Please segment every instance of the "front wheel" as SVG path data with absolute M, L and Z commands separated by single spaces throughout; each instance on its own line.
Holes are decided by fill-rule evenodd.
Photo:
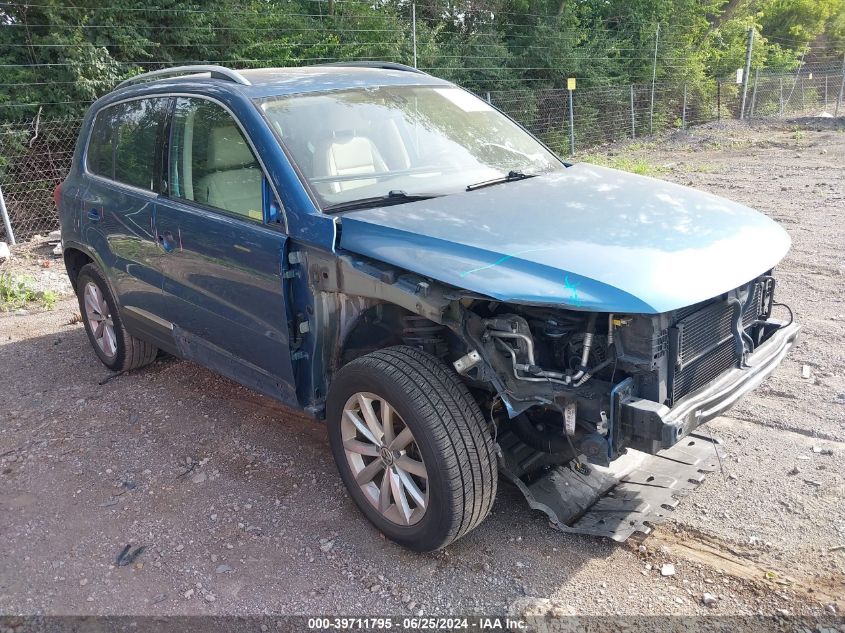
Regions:
M 329 441 L 342 479 L 353 499 L 368 519 L 390 539 L 415 551 L 432 551 L 446 546 L 476 527 L 489 513 L 496 495 L 497 473 L 493 442 L 481 411 L 458 376 L 438 359 L 410 347 L 398 346 L 368 354 L 344 366 L 334 378 L 328 401 Z

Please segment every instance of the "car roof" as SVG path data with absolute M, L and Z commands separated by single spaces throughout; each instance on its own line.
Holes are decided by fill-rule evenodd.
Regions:
M 250 98 L 259 98 L 290 95 L 332 90 L 399 85 L 424 85 L 450 87 L 451 83 L 411 68 L 398 65 L 386 64 L 382 66 L 334 65 L 320 65 L 299 67 L 266 68 L 232 71 L 224 68 L 219 72 L 192 72 L 186 67 L 186 74 L 161 78 L 150 77 L 151 81 L 143 81 L 143 76 L 138 77 L 141 82 L 118 87 L 110 96 L 169 91 L 187 88 L 195 90 L 212 85 L 217 89 L 228 88 Z

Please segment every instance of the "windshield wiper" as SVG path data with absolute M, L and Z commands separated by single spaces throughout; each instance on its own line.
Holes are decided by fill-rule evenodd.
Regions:
M 401 204 L 438 197 L 438 194 L 408 194 L 404 191 L 400 190 L 392 190 L 386 195 L 366 198 L 333 204 L 323 208 L 323 212 L 330 213 L 360 209 L 373 208 L 392 205 Z
M 502 177 L 469 185 L 466 187 L 466 191 L 471 191 L 499 184 L 521 180 L 534 177 L 537 175 L 535 174 L 526 174 L 520 171 L 514 170 L 510 170 L 507 175 Z

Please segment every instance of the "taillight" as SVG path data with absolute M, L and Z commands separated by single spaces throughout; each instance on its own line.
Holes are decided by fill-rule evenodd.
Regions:
M 56 208 L 58 210 L 61 194 L 62 184 L 64 183 L 59 183 L 55 188 L 53 193 L 53 197 Z

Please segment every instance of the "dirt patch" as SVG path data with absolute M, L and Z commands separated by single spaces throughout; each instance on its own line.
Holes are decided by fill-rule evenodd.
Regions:
M 661 144 L 641 143 L 611 150 L 661 167 L 665 178 L 750 204 L 783 223 L 794 239 L 793 249 L 778 270 L 778 299 L 790 305 L 804 328 L 801 342 L 776 374 L 725 417 L 707 426 L 726 442 L 725 474 L 715 473 L 683 501 L 669 522 L 637 544 L 625 545 L 555 532 L 541 514 L 530 512 L 520 494 L 503 483 L 492 515 L 477 530 L 438 555 L 414 555 L 387 542 L 365 522 L 346 495 L 330 458 L 323 427 L 192 363 L 168 360 L 111 380 L 90 349 L 81 325 L 71 323 L 78 309 L 72 296 L 59 300 L 52 311 L 35 306 L 26 315 L 0 314 L 0 382 L 3 386 L 0 447 L 0 613 L 41 614 L 486 614 L 549 609 L 584 615 L 653 614 L 779 614 L 830 615 L 845 590 L 845 508 L 841 462 L 845 451 L 845 295 L 842 228 L 845 223 L 845 135 L 840 124 L 707 125 Z M 117 562 L 126 545 L 143 549 L 128 565 Z M 36 255 L 24 268 L 43 275 Z M 705 592 L 716 597 L 711 607 L 701 602 Z M 665 564 L 674 565 L 674 575 L 660 574 Z

